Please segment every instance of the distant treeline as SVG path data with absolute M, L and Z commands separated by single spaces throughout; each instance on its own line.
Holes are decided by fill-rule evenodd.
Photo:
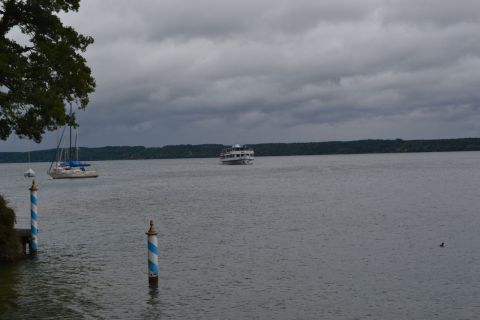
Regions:
M 300 143 L 269 143 L 248 145 L 255 150 L 255 156 L 282 156 L 305 155 L 350 154 L 383 153 L 434 152 L 463 151 L 480 151 L 480 138 L 462 138 L 460 139 L 425 140 L 373 140 L 318 142 Z M 148 148 L 141 146 L 111 146 L 96 148 L 80 148 L 79 152 L 82 160 L 88 161 L 105 160 L 159 159 L 180 158 L 201 158 L 218 157 L 221 149 L 227 147 L 220 144 L 205 144 L 201 145 L 174 145 Z M 13 163 L 28 162 L 28 152 L 0 152 L 0 163 Z M 56 149 L 34 151 L 30 152 L 30 162 L 51 162 L 55 156 Z

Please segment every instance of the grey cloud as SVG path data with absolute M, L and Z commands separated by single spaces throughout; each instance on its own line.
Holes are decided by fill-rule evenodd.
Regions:
M 469 23 L 478 24 L 480 14 L 478 1 L 474 0 L 462 0 L 458 1 L 438 0 L 424 0 L 420 1 L 412 0 L 394 0 L 386 3 L 383 12 L 384 17 L 386 22 L 402 23 L 409 24 L 416 24 L 425 26 L 432 25 L 432 27 L 443 27 L 454 24 L 460 24 Z

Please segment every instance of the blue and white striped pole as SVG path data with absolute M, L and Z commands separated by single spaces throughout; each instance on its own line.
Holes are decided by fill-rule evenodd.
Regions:
M 157 233 L 154 227 L 153 220 L 150 220 L 150 227 L 146 235 L 148 235 L 148 264 L 149 286 L 152 287 L 158 287 L 158 275 L 159 271 L 158 264 L 158 252 L 159 252 L 158 248 Z
M 33 179 L 31 188 L 29 189 L 31 192 L 31 239 L 32 237 L 30 248 L 30 254 L 34 255 L 37 253 L 38 247 L 38 228 L 37 223 L 38 213 L 37 209 L 38 201 L 37 193 L 38 189 L 34 179 Z

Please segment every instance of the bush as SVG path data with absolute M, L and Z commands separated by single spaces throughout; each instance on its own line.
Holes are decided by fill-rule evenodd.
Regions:
M 18 237 L 14 228 L 15 220 L 16 220 L 15 213 L 13 209 L 9 207 L 7 202 L 0 194 L 0 260 L 7 261 L 12 261 L 18 258 L 21 252 L 21 245 Z

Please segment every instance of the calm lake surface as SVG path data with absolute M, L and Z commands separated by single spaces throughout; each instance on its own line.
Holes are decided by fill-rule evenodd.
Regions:
M 279 157 L 257 158 L 253 166 L 221 166 L 216 159 L 161 160 L 93 162 L 101 176 L 97 179 L 77 180 L 50 180 L 46 174 L 48 163 L 33 163 L 39 187 L 39 253 L 37 259 L 0 267 L 0 319 L 412 319 L 478 319 L 480 309 L 480 152 L 444 153 Z M 29 180 L 22 177 L 28 164 L 0 164 L 0 191 L 17 211 L 17 228 L 30 228 Z M 158 291 L 148 289 L 146 235 L 150 219 L 155 219 L 160 251 L 160 278 Z

